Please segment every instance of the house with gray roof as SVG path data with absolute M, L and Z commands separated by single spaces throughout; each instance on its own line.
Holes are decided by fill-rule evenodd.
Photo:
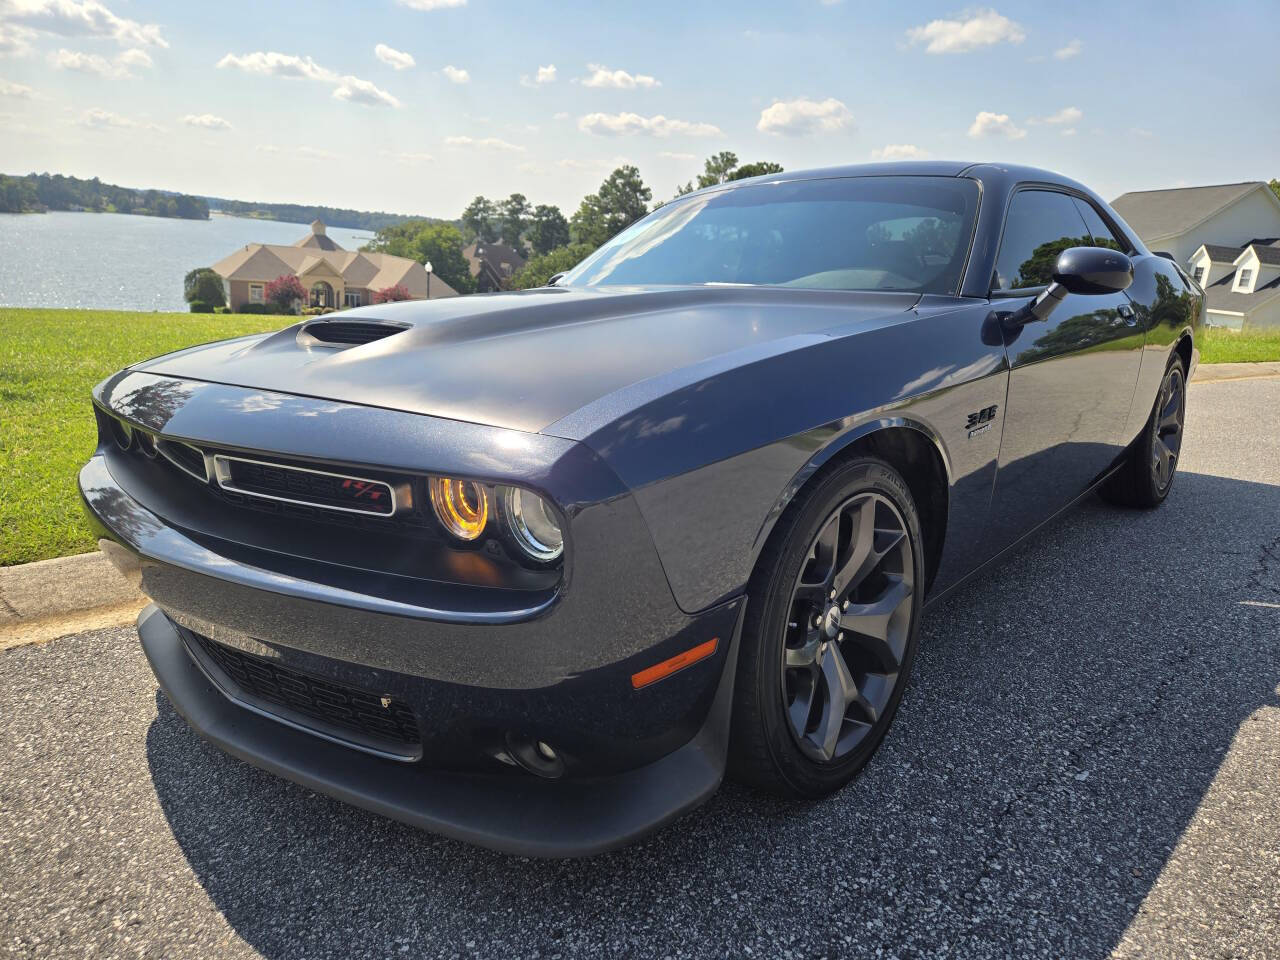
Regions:
M 406 288 L 411 299 L 434 299 L 457 296 L 458 292 L 437 276 L 429 279 L 422 263 L 407 258 L 369 251 L 347 251 L 327 235 L 324 222 L 317 220 L 311 224 L 311 232 L 291 245 L 249 244 L 213 265 L 212 269 L 222 277 L 228 304 L 234 311 L 247 304 L 264 302 L 266 284 L 282 276 L 292 275 L 297 277 L 308 294 L 306 306 L 326 308 L 354 307 L 374 302 L 374 294 L 398 286 Z
M 1169 255 L 1206 289 L 1207 323 L 1238 329 L 1280 325 L 1280 200 L 1264 181 L 1125 193 L 1111 204 L 1151 250 Z

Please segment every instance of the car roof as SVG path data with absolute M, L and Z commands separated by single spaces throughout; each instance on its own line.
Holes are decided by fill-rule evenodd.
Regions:
M 711 190 L 774 182 L 851 177 L 897 176 L 933 176 L 952 177 L 965 176 L 980 180 L 990 177 L 1014 182 L 1029 181 L 1058 184 L 1086 190 L 1082 185 L 1055 172 L 1040 168 L 1005 163 L 943 160 L 897 161 L 844 165 L 784 172 L 740 180 L 705 188 Z

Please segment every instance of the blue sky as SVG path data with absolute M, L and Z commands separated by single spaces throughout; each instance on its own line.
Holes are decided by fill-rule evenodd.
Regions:
M 1280 177 L 1280 121 L 1268 105 L 1280 94 L 1273 3 L 1177 4 L 963 5 L 807 0 L 759 3 L 517 3 L 512 0 L 374 0 L 357 4 L 225 0 L 215 3 L 138 0 L 0 0 L 0 172 L 48 171 L 241 199 L 316 203 L 453 217 L 477 193 L 498 197 L 517 191 L 570 212 L 618 162 L 634 162 L 659 198 L 696 174 L 706 154 L 730 148 L 744 161 L 773 159 L 790 169 L 864 161 L 883 155 L 1023 162 L 1046 166 L 1083 180 L 1109 199 L 1126 190 Z

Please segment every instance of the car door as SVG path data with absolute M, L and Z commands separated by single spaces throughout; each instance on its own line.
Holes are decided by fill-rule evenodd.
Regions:
M 1143 335 L 1127 295 L 1117 293 L 1098 295 L 1069 294 L 1045 320 L 1006 330 L 1005 338 L 1010 374 L 992 509 L 989 518 L 987 549 L 994 554 L 1080 495 L 1119 456 L 1139 370 Z M 1000 310 L 1018 310 L 1050 282 L 1058 253 L 1069 247 L 1095 245 L 1078 198 L 1046 187 L 1017 189 L 1010 200 L 993 279 L 992 303 Z

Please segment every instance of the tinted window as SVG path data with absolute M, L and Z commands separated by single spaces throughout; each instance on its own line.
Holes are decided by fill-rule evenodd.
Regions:
M 619 234 L 561 281 L 561 285 L 684 284 L 722 283 L 847 290 L 884 290 L 947 294 L 957 291 L 971 235 L 979 194 L 974 181 L 936 177 L 866 177 L 761 184 L 703 194 L 672 202 Z
M 1013 289 L 1045 285 L 1052 281 L 1053 270 L 1059 253 L 1071 246 L 1093 246 L 1093 241 L 1071 197 L 1064 194 L 1038 190 L 1024 190 L 1014 194 L 1007 216 L 993 283 L 995 289 Z
M 1128 243 L 1115 234 L 1102 218 L 1095 208 L 1089 203 L 1076 197 L 1074 201 L 1080 214 L 1083 219 L 1095 246 L 1104 247 L 1124 251 L 1128 251 Z

